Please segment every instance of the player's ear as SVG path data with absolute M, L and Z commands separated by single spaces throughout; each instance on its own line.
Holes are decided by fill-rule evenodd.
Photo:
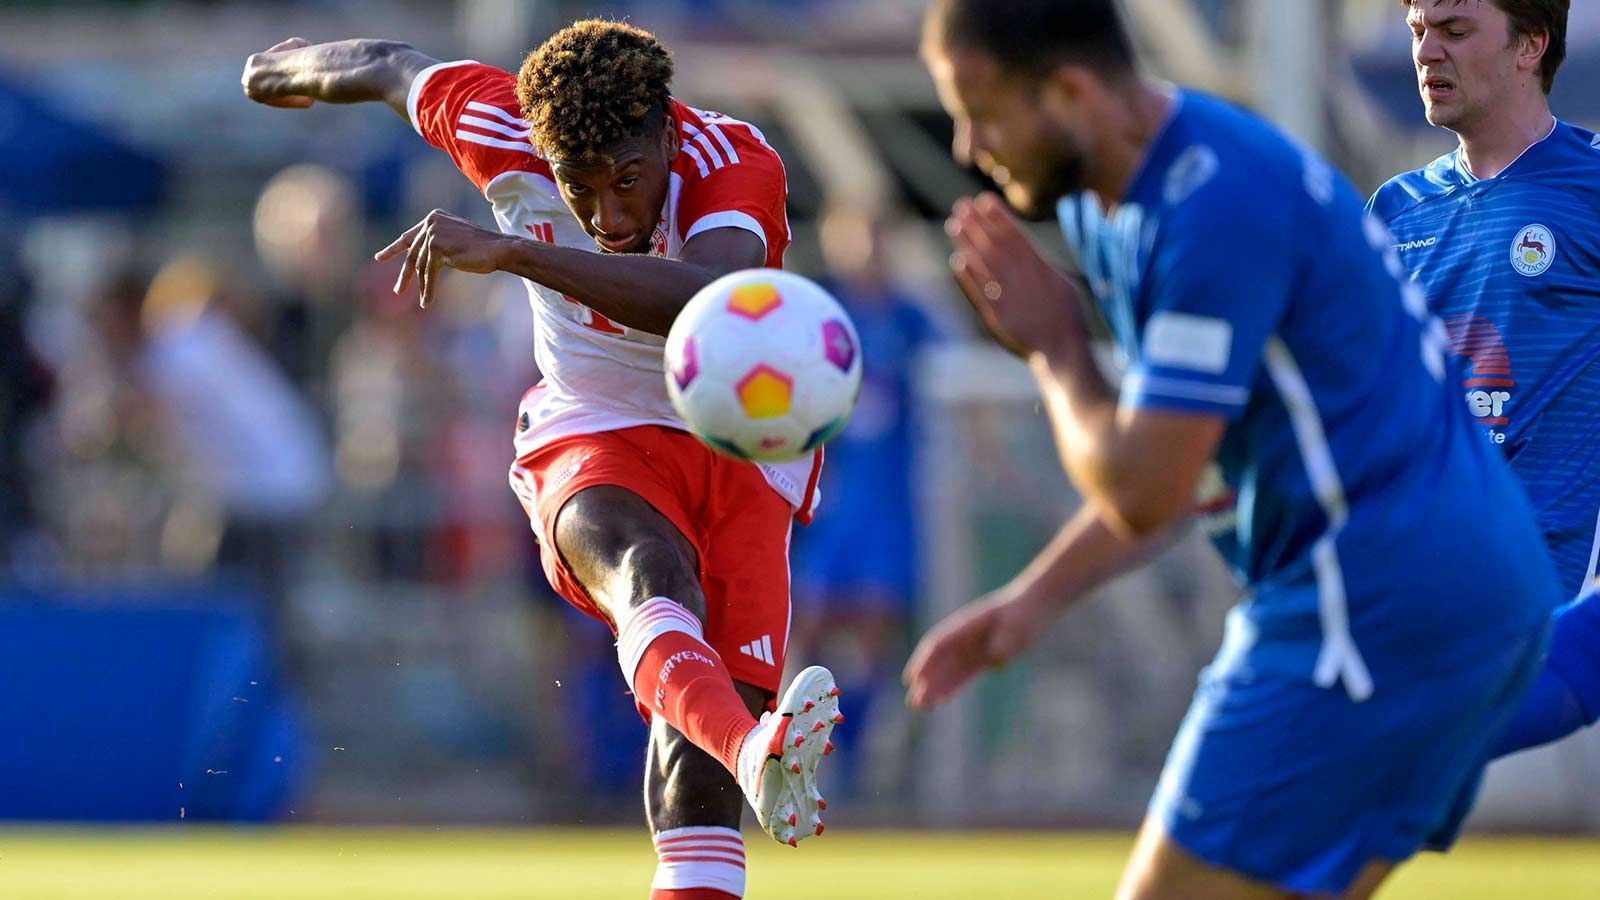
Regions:
M 674 127 L 671 117 L 666 117 L 662 127 L 661 146 L 664 159 L 670 164 L 676 157 L 679 151 L 680 141 L 678 129 Z
M 1040 93 L 1044 107 L 1068 110 L 1079 109 L 1095 95 L 1094 91 L 1100 84 L 1098 77 L 1085 66 L 1068 63 L 1060 63 L 1043 75 Z
M 1518 48 L 1518 60 L 1519 68 L 1535 71 L 1540 68 L 1542 58 L 1547 50 L 1550 42 L 1550 35 L 1545 32 L 1535 32 L 1530 34 L 1519 35 L 1517 40 Z
M 1043 93 L 1048 94 L 1058 101 L 1068 102 L 1075 106 L 1090 96 L 1090 92 L 1099 82 L 1099 78 L 1085 66 L 1078 66 L 1072 62 L 1062 62 L 1044 74 Z

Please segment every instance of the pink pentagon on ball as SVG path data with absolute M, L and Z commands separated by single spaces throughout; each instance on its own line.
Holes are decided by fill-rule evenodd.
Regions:
M 698 362 L 696 341 L 694 337 L 690 337 L 685 340 L 682 352 L 674 371 L 673 376 L 679 390 L 684 390 L 698 376 Z
M 849 371 L 855 359 L 856 351 L 854 342 L 845 324 L 837 320 L 829 320 L 822 325 L 825 357 L 843 371 Z

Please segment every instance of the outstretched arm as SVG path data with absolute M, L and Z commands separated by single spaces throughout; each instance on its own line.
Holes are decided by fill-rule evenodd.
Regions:
M 292 38 L 247 58 L 241 81 L 245 94 L 252 100 L 266 105 L 290 108 L 308 108 L 313 102 L 344 103 L 383 101 L 403 117 L 407 117 L 407 94 L 417 74 L 438 62 L 408 45 L 397 41 L 358 39 L 312 44 L 301 38 Z
M 607 254 L 553 245 L 488 230 L 441 210 L 435 210 L 375 255 L 380 261 L 405 255 L 395 292 L 402 292 L 415 278 L 423 307 L 429 304 L 435 290 L 438 271 L 444 266 L 471 273 L 509 272 L 561 292 L 612 321 L 653 334 L 666 335 L 679 311 L 699 290 L 717 278 L 734 271 L 762 266 L 766 250 L 761 238 L 743 228 L 715 228 L 696 235 L 685 244 L 678 260 L 635 254 Z
M 1072 607 L 1092 589 L 1146 562 L 1168 543 L 1167 535 L 1127 539 L 1109 527 L 1093 502 L 1086 502 L 1026 568 L 1001 588 L 955 612 L 934 626 L 918 643 L 903 672 L 909 705 L 927 709 L 942 703 L 982 670 L 1004 664 L 1031 647 L 1044 633 L 1049 624 Z

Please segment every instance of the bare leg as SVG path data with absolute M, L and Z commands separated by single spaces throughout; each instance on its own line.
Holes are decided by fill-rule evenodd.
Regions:
M 646 814 L 653 832 L 691 826 L 717 826 L 738 829 L 746 803 L 744 795 L 729 772 L 718 761 L 695 746 L 679 731 L 658 718 L 653 722 L 645 776 L 644 795 Z M 759 714 L 769 699 L 767 692 L 747 684 L 735 682 L 753 716 Z
M 1116 894 L 1117 900 L 1279 900 L 1296 896 L 1272 886 L 1204 862 L 1181 848 L 1167 836 L 1160 822 L 1147 816 Z

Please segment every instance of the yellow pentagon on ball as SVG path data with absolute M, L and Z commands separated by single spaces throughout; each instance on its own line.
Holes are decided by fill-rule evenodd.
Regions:
M 731 312 L 756 321 L 778 307 L 782 301 L 776 287 L 769 283 L 753 283 L 736 287 L 731 291 L 726 308 Z
M 753 419 L 764 419 L 782 416 L 790 410 L 792 399 L 792 379 L 766 365 L 759 365 L 737 383 L 736 389 L 742 407 L 746 415 Z

